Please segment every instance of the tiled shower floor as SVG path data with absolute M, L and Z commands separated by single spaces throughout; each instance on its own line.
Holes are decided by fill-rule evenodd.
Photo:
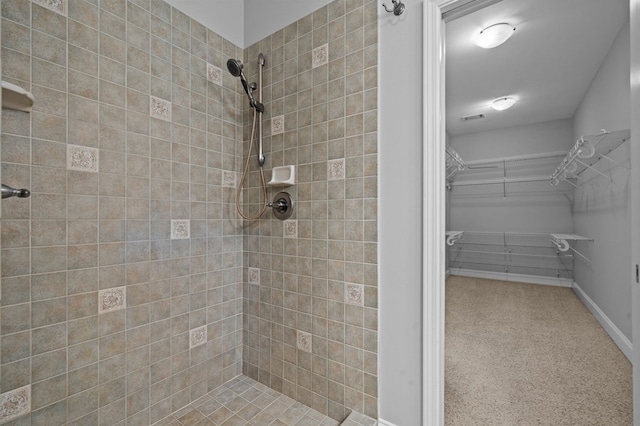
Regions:
M 285 426 L 336 426 L 340 423 L 268 387 L 245 376 L 239 376 L 216 389 L 189 405 L 175 412 L 170 416 L 154 424 L 154 426 Z

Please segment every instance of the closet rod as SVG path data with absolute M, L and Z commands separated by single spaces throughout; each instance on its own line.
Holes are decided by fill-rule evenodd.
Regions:
M 504 262 L 497 262 L 489 264 L 485 263 L 462 260 L 451 260 L 460 265 L 477 265 L 485 267 L 489 265 L 494 266 L 499 266 L 503 268 L 507 267 L 518 268 L 523 268 L 539 270 L 544 271 L 561 271 L 568 274 L 572 271 L 566 268 L 562 269 L 550 267 L 537 266 L 521 265 L 511 265 Z M 476 270 L 483 271 L 482 269 L 478 269 Z
M 477 250 L 459 249 L 456 253 L 471 253 L 492 255 L 503 256 L 509 256 L 532 257 L 547 258 L 552 259 L 556 259 L 560 256 L 556 255 L 540 254 L 525 253 L 505 252 L 504 251 L 500 252 L 493 252 Z M 574 256 L 570 255 L 563 255 L 562 258 L 571 258 Z
M 496 163 L 506 161 L 518 161 L 527 160 L 552 158 L 559 157 L 563 157 L 566 153 L 566 151 L 557 151 L 553 152 L 549 152 L 534 154 L 529 154 L 517 156 L 496 158 L 485 159 L 479 160 L 465 161 L 466 166 L 489 164 L 492 163 Z
M 510 236 L 527 237 L 531 236 L 540 237 L 548 237 L 550 234 L 547 232 L 532 232 L 504 231 L 446 231 L 449 232 L 464 232 L 464 234 L 468 234 L 473 235 L 473 234 L 482 235 L 492 235 L 501 236 L 505 235 Z M 556 235 L 555 233 L 551 235 Z
M 466 246 L 496 247 L 500 247 L 504 248 L 505 246 L 514 247 L 524 248 L 545 249 L 551 250 L 556 248 L 553 246 L 536 244 L 532 243 L 528 244 L 519 242 L 509 242 L 507 245 L 503 242 L 498 243 L 492 242 L 471 241 L 467 240 L 461 240 L 459 244 Z M 451 246 L 452 244 L 448 244 Z
M 549 180 L 548 176 L 541 176 L 537 177 L 511 178 L 503 178 L 483 180 L 464 181 L 450 182 L 451 187 L 452 186 L 483 185 L 498 184 L 512 183 L 535 182 L 548 182 Z

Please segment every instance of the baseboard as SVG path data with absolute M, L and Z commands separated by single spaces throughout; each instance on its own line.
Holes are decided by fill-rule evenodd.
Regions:
M 589 310 L 628 359 L 632 362 L 633 347 L 631 342 L 629 340 L 605 314 L 590 298 L 579 286 L 578 284 L 574 282 L 572 288 L 573 291 Z
M 448 268 L 445 272 L 445 278 L 448 278 L 451 274 L 450 268 L 449 270 Z
M 378 422 L 378 426 L 396 426 L 396 425 L 390 422 L 388 422 L 382 419 L 379 419 Z
M 449 269 L 450 275 L 452 275 L 488 279 L 500 280 L 533 284 L 557 286 L 562 287 L 571 288 L 573 284 L 573 280 L 569 279 L 548 277 L 544 277 L 529 275 L 493 272 L 454 268 Z

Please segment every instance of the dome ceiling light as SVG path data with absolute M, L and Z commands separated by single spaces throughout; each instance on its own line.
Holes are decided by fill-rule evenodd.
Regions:
M 515 27 L 507 23 L 498 23 L 483 29 L 478 35 L 475 40 L 476 45 L 482 48 L 488 49 L 497 47 L 504 43 L 512 36 L 515 31 Z
M 503 111 L 512 107 L 517 101 L 518 100 L 514 97 L 500 97 L 492 102 L 491 107 L 495 110 L 499 111 Z

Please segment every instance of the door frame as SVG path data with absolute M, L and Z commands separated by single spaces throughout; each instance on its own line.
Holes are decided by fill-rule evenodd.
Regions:
M 640 197 L 637 192 L 640 187 L 640 60 L 640 0 L 630 0 L 630 52 L 631 126 L 630 156 L 631 162 L 631 219 L 632 245 L 631 249 L 632 263 L 636 268 L 640 263 Z M 634 425 L 640 426 L 640 326 L 633 326 L 640 324 L 640 284 L 635 271 L 631 271 L 630 277 L 632 289 L 632 343 L 637 343 L 639 350 L 633 350 L 632 356 L 633 372 L 633 397 Z
M 442 8 L 460 0 L 425 0 L 423 10 L 423 199 L 423 243 L 422 282 L 423 342 L 423 383 L 422 424 L 431 426 L 444 425 L 444 322 L 445 250 L 445 123 L 445 27 L 442 18 Z
M 425 0 L 423 11 L 423 219 L 423 297 L 422 305 L 423 345 L 423 372 L 422 413 L 423 425 L 435 426 L 444 424 L 444 343 L 445 229 L 445 177 L 444 173 L 446 137 L 445 120 L 445 30 L 442 15 L 443 8 L 449 8 L 456 3 L 468 3 L 468 0 Z M 631 87 L 631 163 L 640 166 L 640 0 L 630 0 L 631 59 L 630 67 Z M 631 190 L 632 243 L 631 252 L 633 264 L 640 264 L 640 196 Z M 633 386 L 634 426 L 640 426 L 640 350 L 634 350 L 633 355 Z M 635 271 L 630 271 L 632 291 L 632 324 L 640 324 L 640 284 L 636 282 Z M 632 167 L 632 188 L 640 188 L 640 167 Z M 633 342 L 640 342 L 640 327 L 633 327 Z

